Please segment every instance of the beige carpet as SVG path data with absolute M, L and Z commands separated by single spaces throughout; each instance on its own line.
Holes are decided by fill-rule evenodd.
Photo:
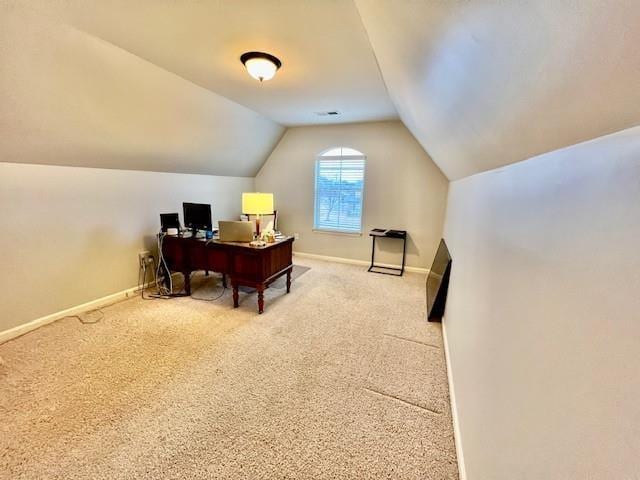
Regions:
M 295 262 L 312 268 L 295 280 L 289 296 L 279 289 L 267 290 L 265 314 L 257 316 L 255 295 L 241 294 L 241 308 L 233 309 L 229 291 L 215 303 L 184 299 L 145 301 L 135 298 L 104 309 L 105 317 L 97 324 L 82 324 L 76 319 L 64 319 L 0 346 L 0 478 L 175 479 L 225 478 L 236 479 L 334 479 L 341 478 L 456 479 L 457 470 L 440 325 L 425 322 L 424 276 L 411 273 L 402 278 L 366 273 L 363 268 L 303 259 Z M 201 278 L 194 283 L 200 297 L 217 295 L 218 287 L 208 287 Z

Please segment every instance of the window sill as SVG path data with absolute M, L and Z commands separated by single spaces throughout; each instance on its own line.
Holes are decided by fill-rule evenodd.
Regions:
M 315 228 L 311 230 L 316 233 L 343 236 L 360 237 L 362 236 L 362 232 L 354 232 L 337 230 L 321 229 L 320 229 Z

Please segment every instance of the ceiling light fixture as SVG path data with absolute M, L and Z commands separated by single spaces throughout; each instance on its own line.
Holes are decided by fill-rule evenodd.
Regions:
M 239 58 L 244 65 L 250 75 L 261 82 L 264 80 L 270 80 L 275 74 L 282 64 L 280 60 L 274 56 L 263 52 L 246 52 Z

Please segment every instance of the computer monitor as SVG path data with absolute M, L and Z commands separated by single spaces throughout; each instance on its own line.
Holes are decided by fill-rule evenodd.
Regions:
M 167 232 L 168 228 L 173 228 L 180 229 L 179 218 L 179 213 L 166 213 L 164 214 L 160 214 L 161 228 L 162 232 Z
M 194 231 L 199 230 L 212 230 L 211 204 L 206 204 L 190 203 L 184 202 L 183 205 L 184 219 L 185 227 Z

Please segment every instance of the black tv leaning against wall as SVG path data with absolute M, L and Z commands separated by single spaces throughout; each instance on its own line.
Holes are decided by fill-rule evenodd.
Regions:
M 427 318 L 429 321 L 436 320 L 440 320 L 444 314 L 447 293 L 452 262 L 451 255 L 443 238 L 440 243 L 426 281 L 427 313 Z

